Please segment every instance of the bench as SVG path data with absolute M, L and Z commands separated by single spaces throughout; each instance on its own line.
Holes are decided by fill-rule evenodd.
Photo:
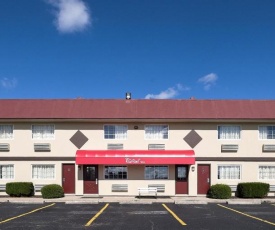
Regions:
M 140 198 L 141 195 L 145 195 L 149 196 L 147 195 L 152 195 L 156 197 L 157 197 L 157 188 L 149 187 L 147 188 L 138 188 L 138 193 Z
M 0 192 L 5 192 L 6 190 L 6 184 L 0 184 Z
M 40 192 L 42 188 L 46 185 L 48 184 L 35 184 L 34 187 L 35 192 Z
M 128 184 L 112 184 L 112 192 L 128 192 Z
M 159 192 L 164 193 L 165 191 L 165 184 L 150 184 L 149 183 L 148 188 L 157 188 L 157 189 L 158 194 Z

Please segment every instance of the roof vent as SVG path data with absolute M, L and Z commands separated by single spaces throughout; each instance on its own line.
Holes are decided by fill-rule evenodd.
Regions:
M 126 100 L 130 100 L 131 98 L 131 94 L 132 93 L 128 92 L 126 94 Z

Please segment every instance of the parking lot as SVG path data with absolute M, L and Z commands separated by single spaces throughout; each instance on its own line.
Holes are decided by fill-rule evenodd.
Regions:
M 111 203 L 89 204 L 75 204 L 55 203 L 33 204 L 7 203 L 0 203 L 0 229 L 97 229 L 101 230 L 116 229 L 187 229 L 275 229 L 275 207 L 273 204 L 249 205 L 237 205 L 215 204 L 200 205 L 158 204 L 125 204 Z

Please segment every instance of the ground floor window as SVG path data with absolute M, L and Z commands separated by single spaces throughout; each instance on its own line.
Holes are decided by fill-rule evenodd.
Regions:
M 269 179 L 275 179 L 275 166 L 259 166 L 259 179 L 264 179 L 262 180 Z
M 145 179 L 168 179 L 168 166 L 145 166 Z
M 222 166 L 218 166 L 218 179 L 240 179 L 241 168 L 240 165 L 226 165 Z
M 14 179 L 14 165 L 0 165 L 0 179 Z
M 32 165 L 32 179 L 54 179 L 55 177 L 55 166 L 53 165 Z
M 106 179 L 127 179 L 127 166 L 105 166 L 105 172 L 104 170 L 105 178 Z

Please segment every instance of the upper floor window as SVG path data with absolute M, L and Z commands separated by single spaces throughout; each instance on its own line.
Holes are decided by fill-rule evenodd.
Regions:
M 104 139 L 127 139 L 127 126 L 125 125 L 104 125 Z
M 14 165 L 0 165 L 0 179 L 14 179 Z
M 218 139 L 240 139 L 240 126 L 218 126 Z
M 0 139 L 13 139 L 13 125 L 0 125 Z
M 259 139 L 275 139 L 275 126 L 259 126 Z
M 240 179 L 241 172 L 241 168 L 240 165 L 224 165 L 222 166 L 218 166 L 218 179 Z
M 32 139 L 37 140 L 50 140 L 54 139 L 54 134 L 55 128 L 54 130 L 54 125 L 32 125 Z
M 267 180 L 270 179 L 268 180 L 273 179 L 274 181 L 275 177 L 275 166 L 259 166 L 259 179 L 264 179 L 262 180 L 267 179 Z
M 145 139 L 151 139 L 155 140 L 168 139 L 168 129 L 169 131 L 168 125 L 146 125 L 145 128 Z

